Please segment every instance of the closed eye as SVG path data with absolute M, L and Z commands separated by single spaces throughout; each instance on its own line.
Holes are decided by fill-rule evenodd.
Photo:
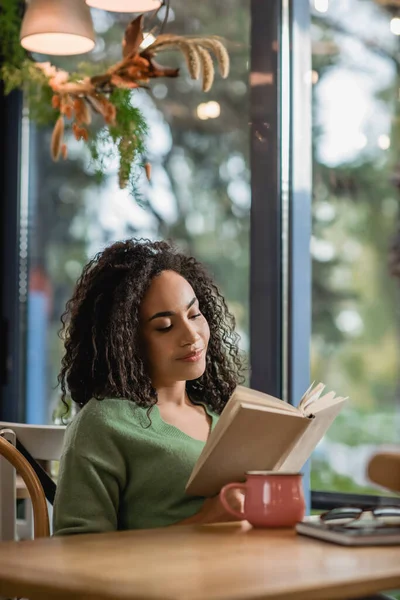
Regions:
M 166 327 L 161 328 L 157 328 L 156 331 L 162 332 L 166 332 L 170 330 L 172 328 L 172 324 Z
M 172 329 L 173 325 L 171 323 L 169 326 L 160 328 L 157 328 L 156 331 L 162 332 L 166 332 Z M 202 313 L 200 312 L 198 313 L 193 315 L 189 317 L 190 319 L 194 320 L 202 316 Z

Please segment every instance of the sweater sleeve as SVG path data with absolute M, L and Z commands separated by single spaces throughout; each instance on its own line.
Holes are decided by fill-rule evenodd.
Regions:
M 53 517 L 53 535 L 63 535 L 81 533 L 90 533 L 112 531 L 117 529 L 119 498 L 119 488 L 117 480 L 105 465 L 70 450 L 64 454 L 61 463 L 54 504 Z
M 125 485 L 125 473 L 124 462 L 109 431 L 99 431 L 96 427 L 91 435 L 81 421 L 80 426 L 74 427 L 67 439 L 67 443 L 61 459 L 53 513 L 53 535 L 106 532 L 118 529 L 118 509 L 120 502 L 120 495 Z

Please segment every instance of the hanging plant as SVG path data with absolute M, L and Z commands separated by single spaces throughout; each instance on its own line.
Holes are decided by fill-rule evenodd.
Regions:
M 124 189 L 134 178 L 135 167 L 141 164 L 150 180 L 150 164 L 144 164 L 145 144 L 148 127 L 143 115 L 132 103 L 132 90 L 147 86 L 151 79 L 163 77 L 178 77 L 180 72 L 177 68 L 164 67 L 155 61 L 155 57 L 163 52 L 174 50 L 181 52 L 185 57 L 188 70 L 192 79 L 202 79 L 202 89 L 206 92 L 211 89 L 215 74 L 213 56 L 216 60 L 221 76 L 226 79 L 229 73 L 229 55 L 222 41 L 215 36 L 194 37 L 160 34 L 151 45 L 142 50 L 143 34 L 143 14 L 133 20 L 126 29 L 122 45 L 122 58 L 118 63 L 109 67 L 105 73 L 92 75 L 88 73 L 71 73 L 57 68 L 49 62 L 44 63 L 36 62 L 24 51 L 19 42 L 20 17 L 18 0 L 0 0 L 0 28 L 2 35 L 0 42 L 0 53 L 5 57 L 1 73 L 6 93 L 18 88 L 24 90 L 28 99 L 31 118 L 39 124 L 54 124 L 51 142 L 51 154 L 54 160 L 67 157 L 68 152 L 65 133 L 70 128 L 77 140 L 87 142 L 98 173 L 104 173 L 105 160 L 117 150 L 119 157 L 119 186 Z M 99 116 L 104 124 L 100 129 L 91 126 L 94 116 Z

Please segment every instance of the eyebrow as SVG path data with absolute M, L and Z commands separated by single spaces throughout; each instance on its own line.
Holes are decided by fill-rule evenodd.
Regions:
M 149 322 L 157 318 L 174 316 L 176 313 L 172 311 L 162 311 L 164 312 L 159 312 L 153 315 L 153 316 L 149 318 Z M 193 305 L 196 301 L 197 299 L 198 298 L 194 297 L 193 298 L 186 307 L 188 311 Z

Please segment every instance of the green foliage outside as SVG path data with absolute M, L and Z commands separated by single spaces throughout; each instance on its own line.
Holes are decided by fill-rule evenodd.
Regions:
M 369 448 L 362 461 L 353 461 L 358 475 L 366 469 L 368 457 L 383 444 L 400 445 L 399 348 L 399 283 L 389 273 L 389 250 L 399 226 L 399 194 L 397 180 L 399 137 L 399 65 L 395 50 L 398 40 L 389 30 L 390 14 L 371 0 L 367 2 L 352 0 L 350 9 L 354 19 L 351 24 L 338 3 L 332 2 L 327 14 L 314 16 L 312 29 L 313 43 L 313 68 L 318 80 L 313 87 L 313 293 L 312 378 L 325 382 L 328 388 L 350 397 L 350 405 L 338 418 L 328 433 L 325 453 L 316 451 L 312 466 L 311 484 L 313 489 L 363 493 L 382 493 L 371 485 L 356 485 L 343 464 L 343 472 L 339 473 L 332 468 L 335 449 L 345 450 L 343 463 Z M 345 74 L 354 78 L 365 91 L 365 98 L 374 106 L 362 122 L 365 146 L 354 152 L 352 158 L 337 159 L 335 165 L 324 162 L 322 149 L 334 105 L 329 99 L 327 82 L 331 85 L 330 94 L 339 101 L 338 95 L 344 94 L 350 111 L 352 89 L 335 88 L 333 83 Z M 373 13 L 368 31 L 354 25 Z M 349 141 L 350 130 L 343 138 L 343 149 Z M 378 134 L 383 134 L 384 147 L 380 148 Z M 389 131 L 384 130 L 385 118 L 390 120 Z M 383 28 L 379 19 L 387 19 L 387 30 Z M 342 119 L 346 120 L 348 107 L 344 106 Z M 379 117 L 384 125 L 377 132 Z

